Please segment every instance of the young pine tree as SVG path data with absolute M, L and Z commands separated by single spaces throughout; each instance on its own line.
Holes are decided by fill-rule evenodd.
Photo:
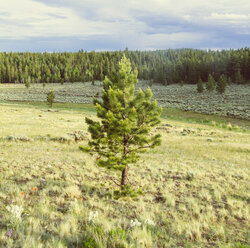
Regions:
M 31 79 L 32 78 L 28 77 L 25 82 L 25 86 L 28 90 L 30 87 L 31 83 Z
M 197 83 L 197 92 L 199 93 L 203 92 L 204 88 L 203 87 L 203 83 L 201 79 L 200 77 Z
M 219 79 L 217 85 L 216 89 L 220 94 L 221 92 L 221 94 L 225 92 L 227 80 L 225 75 L 223 74 L 222 74 Z
M 54 103 L 55 95 L 53 91 L 50 91 L 47 95 L 47 100 L 49 107 L 53 108 L 52 107 L 53 103 Z
M 119 69 L 117 75 L 111 81 L 106 77 L 103 83 L 103 91 L 102 100 L 98 100 L 94 99 L 94 103 L 96 107 L 97 115 L 101 120 L 101 122 L 86 118 L 88 129 L 91 135 L 91 141 L 89 141 L 88 147 L 80 147 L 80 149 L 86 152 L 95 153 L 99 155 L 97 162 L 99 166 L 112 170 L 121 171 L 121 177 L 120 185 L 122 190 L 128 183 L 128 166 L 137 162 L 139 158 L 139 154 L 143 152 L 148 148 L 152 148 L 160 144 L 161 140 L 159 134 L 150 135 L 150 128 L 160 123 L 159 117 L 161 113 L 161 108 L 157 106 L 157 101 L 151 101 L 152 93 L 149 87 L 145 92 L 140 89 L 135 96 L 135 85 L 137 82 L 137 71 L 131 71 L 131 65 L 129 60 L 124 56 L 119 64 Z
M 214 90 L 215 86 L 215 81 L 212 75 L 210 74 L 209 73 L 208 80 L 208 81 L 206 85 L 206 89 L 210 92 L 212 92 Z
M 236 74 L 235 72 L 235 83 L 239 84 L 243 84 L 244 83 L 244 79 L 241 73 L 240 74 L 240 70 L 237 70 Z
M 179 83 L 181 87 L 184 86 L 184 81 L 182 79 Z

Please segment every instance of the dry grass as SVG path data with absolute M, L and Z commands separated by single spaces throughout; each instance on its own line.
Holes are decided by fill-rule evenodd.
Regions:
M 108 178 L 106 172 L 95 165 L 95 158 L 83 153 L 78 149 L 79 145 L 88 141 L 65 143 L 43 139 L 43 137 L 64 137 L 68 133 L 77 130 L 86 130 L 84 117 L 94 115 L 90 112 L 81 112 L 73 110 L 60 110 L 56 112 L 49 112 L 42 108 L 31 106 L 17 106 L 5 103 L 0 105 L 0 194 L 0 247 L 121 247 L 233 247 L 238 242 L 249 245 L 249 157 L 250 147 L 249 142 L 250 134 L 237 131 L 224 130 L 199 124 L 185 123 L 164 119 L 159 131 L 164 138 L 161 146 L 144 154 L 138 167 L 132 165 L 129 172 L 130 182 L 135 190 L 142 189 L 144 193 L 135 198 L 125 197 L 117 199 L 114 194 L 117 188 Z M 5 208 L 12 205 L 22 206 L 23 210 L 20 218 Z M 5 136 L 26 136 L 31 140 L 26 142 L 6 140 Z M 142 225 L 129 228 L 130 221 L 137 219 Z M 92 212 L 98 211 L 98 216 L 93 219 L 89 218 Z M 150 218 L 156 225 L 144 224 Z M 13 232 L 7 237 L 11 228 Z M 113 172 L 113 177 L 119 177 Z

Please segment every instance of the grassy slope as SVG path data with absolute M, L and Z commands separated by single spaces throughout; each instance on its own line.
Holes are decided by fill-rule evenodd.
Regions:
M 9 135 L 30 137 L 34 140 L 30 142 L 15 142 L 2 139 L 0 145 L 0 247 L 99 247 L 179 247 L 229 247 L 237 242 L 249 243 L 249 146 L 249 132 L 233 131 L 201 124 L 185 116 L 179 121 L 172 112 L 172 119 L 163 118 L 161 129 L 154 130 L 162 133 L 163 141 L 161 146 L 143 155 L 139 167 L 131 166 L 129 175 L 134 189 L 143 189 L 144 194 L 134 199 L 127 197 L 118 200 L 113 196 L 117 188 L 108 177 L 104 170 L 96 167 L 95 158 L 80 152 L 76 143 L 62 143 L 41 139 L 41 137 L 62 137 L 75 130 L 86 130 L 84 116 L 94 116 L 93 110 L 84 105 L 57 105 L 59 112 L 48 112 L 43 104 L 12 104 L 6 103 L 0 105 L 0 137 L 4 138 Z M 10 205 L 23 206 L 22 218 L 18 220 L 5 208 Z M 131 219 L 137 219 L 143 223 L 149 218 L 155 222 L 156 226 L 144 225 L 139 227 L 127 228 Z M 93 224 L 88 221 L 90 211 L 98 211 L 99 215 Z M 5 232 L 13 229 L 12 236 L 7 240 Z M 31 189 L 38 187 L 38 190 Z

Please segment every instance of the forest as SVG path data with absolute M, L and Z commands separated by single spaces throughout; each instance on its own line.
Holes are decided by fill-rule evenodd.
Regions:
M 133 68 L 138 70 L 138 78 L 144 80 L 149 80 L 153 83 L 160 83 L 164 85 L 176 83 L 195 84 L 200 77 L 204 82 L 208 80 L 209 73 L 213 76 L 215 80 L 219 79 L 220 75 L 224 74 L 231 83 L 242 84 L 250 81 L 250 48 L 244 48 L 236 50 L 223 50 L 219 51 L 209 50 L 185 49 L 174 49 L 151 51 L 130 51 L 127 49 L 124 51 L 88 52 L 81 50 L 75 53 L 67 52 L 57 53 L 53 52 L 35 53 L 26 52 L 22 53 L 8 53 L 4 52 L 0 53 L 0 83 L 53 83 L 76 82 L 85 82 L 90 81 L 103 80 L 105 75 L 111 78 L 117 70 L 117 65 L 124 53 L 130 60 Z

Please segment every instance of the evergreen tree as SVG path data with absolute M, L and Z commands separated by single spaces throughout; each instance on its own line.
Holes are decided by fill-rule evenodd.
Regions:
M 25 82 L 25 86 L 28 90 L 30 87 L 31 83 L 31 79 L 32 78 L 28 77 Z
M 242 74 L 241 75 L 240 70 L 236 70 L 238 71 L 235 73 L 235 83 L 238 84 L 243 84 L 244 80 Z
M 52 107 L 53 103 L 54 103 L 55 95 L 53 91 L 50 91 L 47 95 L 47 100 L 49 107 Z
M 222 74 L 219 79 L 218 81 L 216 90 L 220 93 L 221 93 L 221 94 L 225 92 L 227 80 L 225 75 L 223 74 Z
M 204 88 L 203 87 L 203 83 L 201 79 L 200 77 L 197 83 L 197 92 L 199 93 L 203 92 Z
M 228 85 L 232 85 L 233 81 L 232 83 L 232 80 L 230 76 L 227 81 L 227 82 Z
M 149 88 L 144 92 L 141 88 L 135 96 L 134 92 L 137 81 L 137 71 L 132 71 L 130 61 L 124 56 L 120 62 L 117 76 L 111 81 L 106 77 L 103 83 L 103 91 L 102 100 L 93 100 L 97 111 L 97 115 L 101 120 L 101 122 L 92 120 L 87 117 L 88 130 L 91 134 L 91 141 L 89 141 L 88 147 L 80 147 L 81 150 L 92 153 L 95 152 L 100 156 L 96 163 L 101 167 L 122 172 L 120 184 L 122 190 L 128 183 L 128 166 L 137 162 L 139 158 L 139 153 L 143 152 L 148 148 L 152 148 L 160 144 L 160 134 L 149 136 L 150 128 L 160 123 L 159 117 L 161 112 L 161 108 L 157 106 L 157 101 L 151 101 L 152 93 Z
M 214 90 L 215 86 L 215 81 L 212 75 L 210 74 L 209 73 L 208 80 L 208 81 L 206 85 L 206 89 L 210 92 L 212 92 Z
M 184 86 L 184 81 L 182 79 L 179 83 L 181 87 Z

